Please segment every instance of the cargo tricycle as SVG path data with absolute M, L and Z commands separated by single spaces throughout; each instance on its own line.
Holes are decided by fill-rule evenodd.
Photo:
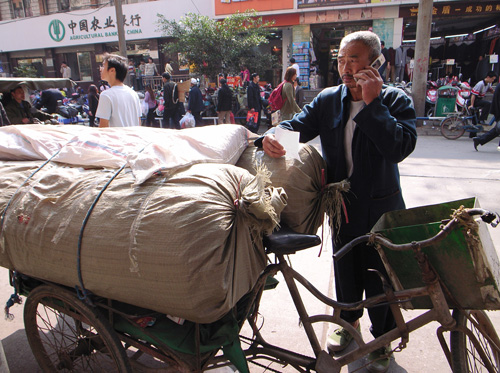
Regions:
M 406 348 L 410 333 L 434 321 L 438 321 L 437 336 L 452 372 L 500 372 L 500 339 L 485 310 L 500 310 L 499 275 L 500 265 L 489 240 L 486 224 L 498 225 L 498 215 L 477 207 L 474 198 L 443 204 L 393 212 L 383 216 L 371 232 L 352 241 L 334 254 L 334 260 L 342 260 L 342 256 L 359 243 L 369 242 L 380 255 L 387 269 L 388 278 L 379 275 L 385 293 L 352 304 L 340 303 L 322 293 L 304 277 L 292 268 L 287 259 L 295 253 L 319 245 L 319 236 L 299 234 L 284 226 L 278 231 L 263 238 L 269 263 L 250 292 L 244 296 L 230 312 L 215 324 L 199 324 L 168 317 L 143 308 L 100 297 L 96 294 L 86 296 L 73 289 L 13 272 L 9 278 L 18 293 L 27 297 L 24 312 L 25 329 L 30 346 L 40 367 L 46 372 L 66 371 L 99 372 L 196 372 L 219 368 L 232 364 L 241 372 L 249 372 L 248 363 L 275 362 L 299 372 L 340 372 L 341 368 L 396 340 L 398 344 L 389 354 Z M 260 301 L 277 282 L 274 276 L 282 273 L 313 353 L 309 356 L 270 344 L 264 338 L 258 319 Z M 340 310 L 353 310 L 373 307 L 388 303 L 394 315 L 397 327 L 383 335 L 368 342 L 348 323 L 340 318 Z M 313 326 L 318 323 L 328 323 L 342 326 L 351 332 L 357 347 L 342 355 L 332 355 L 322 346 Z M 320 302 L 333 308 L 330 314 L 310 314 L 298 288 L 299 284 Z M 401 310 L 410 308 L 426 310 L 416 317 L 406 321 Z M 250 337 L 239 336 L 241 328 L 246 321 L 254 334 Z

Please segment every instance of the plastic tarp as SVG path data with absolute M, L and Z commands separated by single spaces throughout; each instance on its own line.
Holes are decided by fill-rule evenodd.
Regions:
M 78 166 L 118 168 L 125 164 L 130 167 L 135 177 L 135 183 L 141 184 L 157 172 L 172 173 L 179 169 L 198 163 L 216 163 L 235 164 L 247 146 L 249 133 L 244 127 L 231 125 L 210 126 L 179 131 L 144 127 L 114 128 L 91 128 L 80 126 L 17 125 L 0 128 L 0 160 L 45 160 L 50 158 L 54 161 Z

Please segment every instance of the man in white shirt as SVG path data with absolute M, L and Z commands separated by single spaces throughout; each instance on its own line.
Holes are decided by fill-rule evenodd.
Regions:
M 119 55 L 105 55 L 101 70 L 101 79 L 107 81 L 111 88 L 106 90 L 101 93 L 97 110 L 95 115 L 100 119 L 98 127 L 118 127 L 141 126 L 141 107 L 139 98 L 137 93 L 123 83 L 126 77 L 128 71 L 127 60 Z
M 60 70 L 63 79 L 64 78 L 71 78 L 71 69 L 67 64 L 66 62 L 62 62 Z
M 482 109 L 481 114 L 479 120 L 481 124 L 485 124 L 491 107 L 491 102 L 484 100 L 485 94 L 488 92 L 493 92 L 492 84 L 495 80 L 497 76 L 496 72 L 490 71 L 484 79 L 479 81 L 473 88 L 469 108 L 473 108 L 474 107 Z
M 298 64 L 295 59 L 295 58 L 292 57 L 290 60 L 291 67 L 293 67 L 296 71 L 297 75 L 296 80 L 299 81 L 300 75 L 300 68 Z

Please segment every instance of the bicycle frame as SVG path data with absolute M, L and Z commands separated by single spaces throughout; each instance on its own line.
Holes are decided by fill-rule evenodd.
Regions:
M 262 289 L 256 299 L 256 306 L 248 321 L 254 333 L 253 339 L 242 338 L 251 344 L 245 351 L 248 360 L 266 359 L 290 364 L 300 371 L 314 369 L 319 372 L 340 372 L 342 366 L 349 364 L 378 349 L 400 338 L 399 350 L 405 348 L 410 333 L 433 321 L 438 321 L 441 325 L 436 332 L 447 360 L 452 368 L 451 353 L 442 333 L 457 330 L 465 332 L 475 345 L 480 346 L 474 335 L 467 330 L 457 327 L 444 295 L 451 296 L 440 280 L 438 275 L 431 266 L 426 256 L 421 249 L 445 238 L 458 223 L 457 219 L 452 219 L 439 234 L 428 240 L 404 245 L 395 245 L 383 238 L 375 237 L 375 242 L 394 250 L 413 250 L 420 269 L 424 287 L 394 292 L 388 282 L 380 275 L 385 294 L 378 295 L 353 304 L 340 303 L 324 295 L 300 274 L 290 267 L 283 254 L 275 253 L 277 263 L 269 265 L 261 276 L 261 280 L 274 275 L 279 271 L 283 276 L 315 357 L 310 357 L 267 343 L 258 328 L 255 322 Z M 396 328 L 367 343 L 351 324 L 340 318 L 340 310 L 357 310 L 382 304 L 389 304 L 396 322 Z M 312 324 L 319 322 L 333 323 L 345 328 L 350 332 L 359 347 L 335 359 L 322 349 Z M 428 296 L 432 303 L 432 309 L 406 322 L 403 317 L 400 305 L 416 297 Z M 309 315 L 297 287 L 296 282 L 300 283 L 305 289 L 321 302 L 333 308 L 333 315 Z M 360 243 L 368 241 L 368 235 L 354 240 L 334 255 L 334 259 L 339 260 L 345 252 Z M 474 213 L 484 210 L 470 210 Z M 488 370 L 494 371 L 490 364 Z

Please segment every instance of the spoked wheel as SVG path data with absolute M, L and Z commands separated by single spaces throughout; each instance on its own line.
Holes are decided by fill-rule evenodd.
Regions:
M 452 331 L 450 339 L 451 351 L 454 373 L 484 372 L 495 373 L 500 371 L 500 340 L 496 331 L 487 314 L 483 311 L 475 310 L 466 312 L 475 323 L 468 319 L 465 313 L 458 310 L 453 310 L 453 316 L 456 321 L 458 326 L 467 328 L 470 332 L 470 336 L 460 331 Z
M 24 321 L 28 342 L 39 365 L 44 372 L 132 372 L 131 368 L 125 351 L 119 339 L 104 317 L 100 313 L 81 301 L 72 293 L 66 290 L 47 285 L 43 285 L 34 289 L 28 296 L 24 310 Z
M 248 111 L 249 110 L 244 109 L 240 109 L 236 114 L 235 117 L 241 119 L 236 119 L 237 122 L 238 120 L 240 124 L 244 126 L 245 124 L 246 126 L 246 119 Z
M 456 115 L 454 115 L 446 118 L 441 122 L 440 127 L 441 133 L 445 138 L 453 140 L 460 138 L 464 134 L 465 130 L 465 126 L 466 124 L 464 119 Z

